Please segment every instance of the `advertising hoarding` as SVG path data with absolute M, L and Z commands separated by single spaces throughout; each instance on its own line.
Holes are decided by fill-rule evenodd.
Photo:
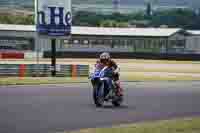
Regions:
M 71 33 L 72 18 L 71 7 L 71 0 L 36 0 L 36 4 L 35 2 L 36 8 L 36 28 L 39 35 L 56 36 L 69 36 Z

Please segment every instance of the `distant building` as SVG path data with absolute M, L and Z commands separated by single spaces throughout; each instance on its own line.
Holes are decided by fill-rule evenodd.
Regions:
M 192 53 L 200 53 L 200 31 L 198 30 L 189 30 L 187 31 L 189 34 L 190 35 L 186 37 L 186 49 Z
M 57 39 L 57 51 L 84 52 L 92 52 L 90 53 L 97 52 L 105 51 L 114 52 L 127 52 L 131 54 L 135 52 L 150 53 L 183 53 L 194 52 L 200 51 L 199 39 L 196 43 L 189 35 L 195 35 L 190 31 L 185 31 L 181 29 L 177 28 L 111 28 L 89 27 L 78 27 L 74 26 L 72 29 L 72 35 L 70 39 Z M 31 25 L 27 26 L 23 25 L 8 25 L 0 24 L 0 48 L 7 48 L 11 47 L 14 49 L 24 51 L 35 51 L 39 50 L 40 52 L 47 51 L 51 50 L 50 40 L 45 38 L 38 38 L 36 31 L 35 26 Z M 198 39 L 200 38 L 200 34 L 197 33 Z

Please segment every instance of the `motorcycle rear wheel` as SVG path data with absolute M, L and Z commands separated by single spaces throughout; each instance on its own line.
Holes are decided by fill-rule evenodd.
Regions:
M 121 106 L 121 105 L 123 101 L 123 96 L 119 96 L 114 100 L 112 102 L 113 106 L 117 107 Z

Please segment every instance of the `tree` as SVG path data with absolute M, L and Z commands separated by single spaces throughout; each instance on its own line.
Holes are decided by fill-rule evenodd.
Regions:
M 100 24 L 100 27 L 114 27 L 115 24 L 113 23 L 117 23 L 115 21 L 111 20 L 104 20 L 106 21 L 102 21 Z
M 129 25 L 129 23 L 125 22 L 119 22 L 112 20 L 104 20 L 106 21 L 102 21 L 99 26 L 102 27 L 128 27 Z
M 16 15 L 18 16 L 12 15 L 0 15 L 0 23 L 5 24 L 17 24 L 30 25 L 34 24 L 34 16 L 33 15 L 27 16 L 22 16 Z
M 194 12 L 190 10 L 182 9 L 175 9 L 173 10 L 172 10 L 156 12 L 152 18 L 151 24 L 154 26 L 167 25 L 170 27 L 177 27 L 184 28 L 190 26 L 188 27 L 192 26 L 193 21 L 196 21 L 196 16 Z

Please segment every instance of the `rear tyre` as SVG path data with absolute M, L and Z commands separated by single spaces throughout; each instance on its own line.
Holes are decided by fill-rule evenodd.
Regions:
M 119 96 L 121 97 L 118 97 L 114 100 L 112 102 L 113 106 L 117 107 L 121 106 L 121 105 L 123 101 L 123 96 Z

